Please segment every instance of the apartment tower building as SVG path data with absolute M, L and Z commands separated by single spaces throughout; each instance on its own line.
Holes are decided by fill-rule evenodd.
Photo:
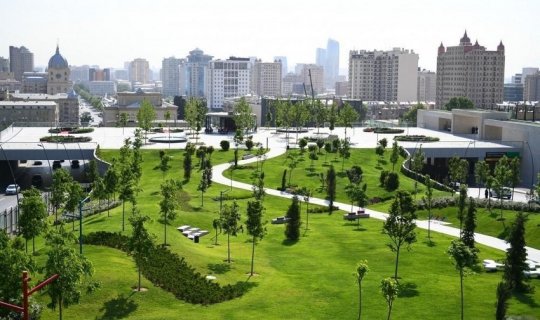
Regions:
M 252 74 L 251 79 L 252 83 L 252 87 L 251 89 L 254 94 L 261 96 L 270 96 L 277 97 L 281 95 L 282 75 L 282 66 L 280 61 L 268 62 L 261 62 L 261 60 L 257 60 L 254 64 L 252 70 Z
M 169 57 L 162 60 L 161 78 L 163 85 L 162 89 L 164 97 L 172 97 L 180 95 L 180 66 L 183 61 L 182 59 L 178 59 L 174 57 Z
M 497 46 L 497 50 L 493 51 L 487 50 L 476 41 L 473 45 L 466 31 L 457 46 L 452 46 L 445 48 L 442 42 L 438 49 L 437 65 L 436 104 L 437 108 L 444 108 L 451 98 L 456 97 L 466 97 L 473 101 L 476 108 L 491 108 L 503 101 L 504 83 L 505 48 L 502 42 Z
M 9 49 L 10 72 L 14 73 L 15 80 L 22 81 L 23 73 L 26 72 L 30 72 L 34 71 L 34 57 L 33 53 L 29 51 L 25 46 L 18 47 L 10 46 Z
M 149 83 L 151 77 L 150 74 L 149 62 L 146 59 L 138 58 L 129 63 L 129 79 L 132 84 L 137 82 L 142 84 Z
M 398 48 L 388 51 L 380 51 L 352 50 L 349 54 L 349 98 L 367 101 L 414 101 L 417 99 L 418 63 L 419 56 L 411 50 L 407 50 Z
M 228 60 L 214 60 L 209 62 L 206 72 L 205 86 L 206 92 L 207 106 L 211 109 L 222 109 L 225 98 L 238 97 L 250 94 L 250 89 L 251 63 L 249 58 L 230 57 Z

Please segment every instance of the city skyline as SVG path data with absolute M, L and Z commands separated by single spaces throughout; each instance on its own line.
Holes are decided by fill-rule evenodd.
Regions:
M 278 0 L 253 6 L 251 2 L 237 0 L 226 2 L 200 1 L 186 5 L 168 0 L 123 2 L 99 0 L 91 2 L 75 3 L 62 0 L 36 2 L 28 0 L 4 2 L 2 6 L 5 12 L 14 12 L 3 17 L 4 24 L 18 27 L 0 29 L 0 56 L 7 57 L 9 46 L 25 46 L 35 55 L 35 66 L 44 66 L 59 42 L 62 53 L 72 65 L 98 65 L 103 68 L 110 67 L 121 68 L 124 62 L 140 58 L 148 59 L 152 69 L 159 70 L 163 59 L 168 57 L 185 58 L 195 47 L 223 61 L 230 56 L 256 57 L 268 62 L 272 61 L 274 56 L 287 56 L 290 71 L 298 63 L 315 63 L 316 48 L 325 46 L 328 37 L 340 42 L 340 74 L 346 74 L 349 50 L 390 50 L 395 47 L 411 49 L 420 55 L 419 66 L 431 70 L 436 70 L 437 49 L 441 41 L 445 46 L 456 43 L 466 29 L 472 41 L 478 40 L 481 45 L 494 49 L 502 39 L 506 47 L 505 79 L 509 78 L 524 67 L 539 66 L 540 44 L 535 40 L 539 38 L 540 32 L 535 24 L 535 14 L 540 8 L 540 3 L 528 0 L 521 0 L 510 3 L 506 1 L 454 1 L 450 3 L 423 0 L 414 2 L 389 1 L 384 3 L 358 3 L 341 0 L 326 6 L 324 2 L 311 3 L 308 9 L 305 5 Z M 503 23 L 517 18 L 520 23 Z

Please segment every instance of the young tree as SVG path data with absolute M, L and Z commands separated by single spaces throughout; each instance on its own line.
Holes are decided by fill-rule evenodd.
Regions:
M 289 152 L 287 155 L 287 159 L 288 163 L 287 164 L 289 168 L 289 171 L 288 184 L 291 185 L 292 172 L 297 166 L 300 159 L 299 160 L 299 155 L 295 152 Z
M 182 187 L 181 183 L 174 180 L 170 179 L 161 184 L 161 191 L 162 199 L 159 204 L 160 208 L 161 217 L 164 223 L 164 241 L 163 245 L 166 246 L 167 244 L 167 228 L 168 222 L 175 219 L 177 213 L 176 212 L 179 204 L 177 194 Z
M 186 110 L 185 119 L 188 123 L 189 126 L 192 131 L 195 131 L 196 136 L 196 140 L 195 144 L 198 144 L 198 137 L 206 116 L 207 108 L 203 101 L 199 99 L 191 97 L 186 104 Z
M 115 199 L 115 191 L 117 190 L 118 186 L 118 174 L 115 167 L 114 163 L 113 161 L 113 165 L 110 166 L 106 172 L 104 176 L 105 191 L 107 200 L 107 212 L 108 218 L 110 215 L 110 200 L 111 198 Z
M 382 294 L 386 301 L 388 309 L 387 318 L 387 320 L 391 320 L 391 314 L 393 303 L 395 299 L 398 295 L 399 289 L 398 284 L 396 280 L 391 278 L 386 278 L 381 281 L 381 290 Z
M 528 264 L 526 263 L 527 255 L 525 237 L 525 228 L 526 218 L 522 212 L 518 212 L 514 221 L 510 228 L 510 230 L 506 241 L 510 246 L 507 250 L 503 279 L 509 286 L 513 290 L 520 292 L 528 292 L 530 288 L 527 282 L 527 279 L 524 274 L 524 271 L 528 269 Z
M 325 164 L 329 163 L 327 161 L 327 155 L 332 152 L 332 144 L 330 142 L 326 142 L 324 145 L 325 155 L 325 159 L 324 164 Z
M 500 219 L 504 224 L 503 211 L 503 200 L 504 188 L 510 184 L 511 176 L 511 168 L 510 159 L 504 156 L 498 160 L 494 170 L 492 187 L 499 197 L 500 205 Z
M 386 148 L 388 144 L 388 140 L 386 138 L 382 138 L 382 139 L 377 142 L 382 146 L 382 147 L 386 149 Z
M 356 270 L 355 277 L 357 281 L 358 285 L 359 293 L 359 303 L 358 320 L 362 319 L 361 318 L 362 310 L 362 283 L 363 279 L 368 272 L 369 272 L 369 268 L 366 260 L 363 260 L 358 263 Z
M 89 163 L 87 170 L 85 172 L 87 178 L 90 183 L 93 184 L 96 179 L 100 176 L 99 173 L 97 166 L 97 162 L 94 160 L 90 160 Z
M 256 200 L 254 201 L 248 201 L 247 212 L 247 219 L 246 221 L 247 233 L 252 236 L 252 247 L 251 268 L 250 275 L 253 276 L 254 272 L 254 266 L 255 246 L 258 240 L 262 240 L 266 233 L 266 229 L 262 220 L 264 208 L 261 201 Z
M 467 213 L 464 219 L 464 224 L 463 229 L 461 235 L 461 239 L 463 243 L 469 247 L 471 251 L 474 255 L 474 260 L 477 261 L 476 254 L 478 250 L 475 247 L 475 240 L 474 233 L 477 225 L 476 220 L 476 204 L 473 198 L 470 196 L 469 200 Z
M 464 272 L 466 268 L 470 268 L 474 265 L 475 259 L 475 255 L 468 246 L 459 240 L 453 240 L 450 246 L 447 251 L 448 255 L 453 259 L 456 269 L 459 271 L 460 279 L 461 315 L 461 320 L 465 319 L 464 318 L 464 297 L 463 282 Z
M 351 158 L 350 157 L 351 153 L 350 152 L 350 145 L 349 140 L 345 139 L 343 139 L 340 144 L 339 153 L 339 154 L 342 158 L 342 166 L 341 170 L 343 173 L 344 169 L 344 165 L 345 159 Z
M 412 169 L 415 173 L 415 198 L 416 198 L 418 181 L 418 176 L 422 171 L 424 166 L 425 154 L 422 150 L 422 146 L 420 145 L 419 149 L 415 151 L 410 161 L 410 164 Z
M 46 290 L 51 299 L 51 305 L 53 309 L 59 308 L 59 319 L 62 319 L 63 307 L 67 307 L 72 304 L 78 303 L 81 296 L 80 286 L 83 282 L 84 278 L 92 276 L 93 272 L 92 263 L 83 256 L 79 254 L 70 246 L 75 240 L 75 236 L 64 229 L 63 224 L 57 229 L 51 229 L 46 238 L 47 245 L 50 249 L 47 255 L 47 259 L 44 270 L 45 279 L 55 274 L 60 274 L 59 278 L 49 284 L 46 288 Z
M 230 239 L 231 235 L 236 237 L 238 232 L 240 228 L 239 222 L 241 218 L 239 207 L 235 200 L 231 206 L 224 205 L 221 215 L 221 221 L 220 225 L 224 233 L 227 234 L 227 262 L 231 264 Z
M 433 197 L 433 185 L 432 180 L 431 180 L 429 175 L 426 175 L 426 179 L 424 183 L 426 187 L 425 196 L 423 200 L 426 206 L 426 208 L 428 212 L 428 238 L 431 243 L 430 229 L 430 226 L 432 217 Z
M 392 145 L 392 151 L 390 157 L 390 161 L 392 164 L 392 171 L 394 171 L 395 165 L 399 159 L 399 150 L 398 145 L 396 141 L 394 141 Z
M 489 165 L 483 160 L 479 160 L 475 165 L 475 182 L 480 185 L 483 185 L 485 189 L 486 187 L 487 181 L 490 174 L 490 172 Z M 478 199 L 480 196 L 480 188 L 478 188 Z
M 468 173 L 469 165 L 467 160 L 461 159 L 457 156 L 453 156 L 449 161 L 448 167 L 449 171 L 449 175 L 450 181 L 457 185 L 456 183 L 462 184 L 466 182 Z
M 287 211 L 286 216 L 289 220 L 287 222 L 285 230 L 285 235 L 288 240 L 293 241 L 298 241 L 300 234 L 300 224 L 301 226 L 300 215 L 299 200 L 297 196 L 292 197 L 292 202 Z
M 320 130 L 319 132 L 320 127 L 324 127 L 324 124 L 328 116 L 328 110 L 326 106 L 322 103 L 320 99 L 316 99 L 313 103 L 313 105 L 311 109 L 312 113 L 312 118 L 315 123 L 317 127 L 317 134 L 319 134 Z
M 347 139 L 347 127 L 348 127 L 352 128 L 353 124 L 358 120 L 359 116 L 355 109 L 348 103 L 344 103 L 340 110 L 339 111 L 338 120 L 338 124 L 344 127 L 345 131 L 344 132 L 344 137 L 346 141 Z
M 333 103 L 328 114 L 329 128 L 332 133 L 334 129 L 337 121 L 338 117 L 334 104 Z
M 68 189 L 68 197 L 64 207 L 64 211 L 72 214 L 72 219 L 73 231 L 75 224 L 75 217 L 83 212 L 78 212 L 79 206 L 80 201 L 84 198 L 84 192 L 81 186 L 78 182 L 74 181 L 69 184 Z
M 164 179 L 167 172 L 170 168 L 169 163 L 172 157 L 166 154 L 162 157 L 161 156 L 159 168 L 162 172 L 163 176 Z
M 304 126 L 308 119 L 309 119 L 310 115 L 306 102 L 298 102 L 292 105 L 291 116 L 292 124 L 295 126 L 296 130 L 296 141 L 298 144 L 298 136 L 300 129 Z
M 146 136 L 152 125 L 152 123 L 156 118 L 156 113 L 153 105 L 147 100 L 144 98 L 140 105 L 140 107 L 137 113 L 137 119 L 139 127 L 145 132 L 144 138 L 146 141 Z
M 233 106 L 233 118 L 237 129 L 241 131 L 242 133 L 246 133 L 254 128 L 255 124 L 255 118 L 253 117 L 251 108 L 244 96 Z
M 411 125 L 416 126 L 417 122 L 417 114 L 419 109 L 425 109 L 424 105 L 421 103 L 419 103 L 415 105 L 408 111 L 403 115 L 402 120 L 406 122 L 408 127 L 409 126 Z
M 6 234 L 5 230 L 0 229 L 0 301 L 15 303 L 20 304 L 22 295 L 21 278 L 22 271 L 27 271 L 32 272 L 36 270 L 36 266 L 31 256 L 26 253 L 24 249 L 24 245 L 19 237 L 11 238 Z M 0 318 L 7 319 L 9 312 L 7 309 L 0 308 Z
M 409 250 L 412 243 L 416 242 L 416 235 L 415 230 L 416 226 L 415 221 L 417 217 L 415 213 L 416 208 L 410 195 L 407 191 L 397 191 L 393 202 L 390 207 L 389 214 L 383 225 L 383 233 L 388 235 L 390 239 L 389 248 L 396 253 L 394 278 L 398 281 L 398 267 L 401 247 L 405 245 Z
M 184 173 L 184 178 L 186 182 L 189 182 L 190 180 L 192 168 L 192 157 L 190 152 L 185 152 L 184 155 L 183 165 Z
M 457 216 L 460 223 L 460 237 L 461 239 L 463 229 L 463 225 L 464 215 L 466 205 L 467 195 L 467 191 L 468 189 L 466 185 L 460 185 L 458 202 L 457 205 L 458 209 Z
M 334 167 L 331 165 L 327 172 L 326 181 L 327 191 L 327 195 L 329 202 L 329 214 L 331 215 L 333 212 L 333 205 L 336 195 L 336 173 Z
M 64 169 L 61 168 L 54 171 L 52 179 L 53 180 L 50 201 L 53 207 L 55 215 L 55 223 L 58 221 L 57 214 L 59 208 L 64 204 L 67 199 L 67 187 L 73 179 L 71 175 Z
M 121 112 L 123 113 L 120 113 L 118 121 L 118 125 L 122 127 L 122 134 L 124 134 L 124 130 L 128 123 L 129 117 L 129 115 L 125 112 Z
M 129 219 L 133 231 L 131 236 L 129 239 L 128 247 L 131 254 L 133 256 L 138 268 L 138 281 L 137 290 L 141 292 L 141 275 L 143 262 L 148 259 L 150 251 L 153 247 L 153 237 L 149 233 L 145 226 L 145 222 L 149 220 L 148 216 L 141 215 L 137 207 L 133 206 L 132 210 L 132 215 Z
M 351 184 L 358 184 L 362 181 L 363 177 L 363 171 L 361 167 L 357 165 L 353 165 L 349 170 L 346 170 L 346 172 L 348 179 Z
M 46 227 L 47 208 L 39 191 L 32 186 L 30 189 L 23 191 L 23 197 L 19 207 L 20 211 L 18 223 L 20 230 L 20 232 L 25 240 L 26 253 L 28 251 L 28 240 L 32 238 L 32 253 L 35 254 L 35 237 L 44 231 Z
M 298 145 L 301 151 L 301 153 L 304 153 L 306 147 L 308 143 L 308 140 L 305 138 L 303 138 L 299 140 Z
M 97 177 L 93 185 L 92 194 L 91 192 L 92 199 L 98 200 L 98 206 L 101 211 L 101 205 L 103 200 L 106 200 L 108 196 L 106 192 L 106 186 L 104 180 L 105 179 L 101 177 Z

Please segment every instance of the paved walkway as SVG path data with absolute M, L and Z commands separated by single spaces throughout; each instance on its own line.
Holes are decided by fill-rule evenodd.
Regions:
M 231 166 L 230 162 L 213 166 L 213 181 L 225 185 L 231 185 L 237 188 L 248 190 L 252 190 L 252 185 L 236 181 L 230 179 L 223 176 L 223 172 Z M 475 233 L 475 241 L 486 246 L 494 248 L 499 250 L 506 251 L 509 246 L 505 241 L 491 236 Z M 432 220 L 431 223 L 431 230 L 437 232 L 455 237 L 459 237 L 459 229 L 454 227 L 448 226 Z M 274 189 L 265 188 L 266 194 L 290 199 L 294 196 L 288 193 L 279 191 Z M 528 258 L 535 261 L 540 261 L 540 250 L 530 247 L 526 247 L 528 254 Z M 272 148 L 266 155 L 267 159 L 279 156 L 285 153 L 286 149 L 282 147 Z M 371 217 L 382 220 L 386 219 L 387 214 L 369 209 L 366 209 L 366 213 L 369 213 Z M 328 205 L 328 200 L 311 197 L 309 203 L 326 206 Z M 428 228 L 428 220 L 417 220 L 416 222 L 418 227 L 424 229 Z M 239 161 L 239 165 L 251 163 L 257 161 L 257 157 L 245 160 Z M 334 202 L 334 205 L 341 208 L 350 208 L 350 204 Z M 353 210 L 356 211 L 360 208 L 353 206 Z

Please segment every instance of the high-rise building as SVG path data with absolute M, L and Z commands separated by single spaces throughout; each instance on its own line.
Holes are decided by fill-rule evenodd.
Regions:
M 524 81 L 522 73 L 516 73 L 513 77 L 512 75 L 511 82 L 513 84 L 523 84 Z
M 458 46 L 452 46 L 445 48 L 442 43 L 439 47 L 437 61 L 437 83 L 436 104 L 437 108 L 444 108 L 451 98 L 458 97 L 466 97 L 470 99 L 477 108 L 492 108 L 498 103 L 503 101 L 504 72 L 505 60 L 505 50 L 502 40 L 495 51 L 489 51 L 483 46 L 479 45 L 477 40 L 473 46 L 466 32 L 465 33 Z
M 436 74 L 435 72 L 423 69 L 418 71 L 418 81 L 417 85 L 418 89 L 417 94 L 417 101 L 420 102 L 424 101 L 425 102 L 434 102 L 436 98 Z
M 22 82 L 22 77 L 24 72 L 30 72 L 34 71 L 34 58 L 33 53 L 29 51 L 26 47 L 22 46 L 20 48 L 12 46 L 9 47 L 10 59 L 10 71 L 14 73 L 15 79 Z
M 316 51 L 316 64 L 322 67 L 325 67 L 327 58 L 326 55 L 326 49 L 322 48 L 317 48 Z
M 103 69 L 97 68 L 89 68 L 88 75 L 88 81 L 111 81 L 111 70 L 108 68 Z
M 0 72 L 8 72 L 10 71 L 9 66 L 9 59 L 3 58 L 5 57 L 0 57 Z
M 366 101 L 397 101 L 401 102 L 417 100 L 418 62 L 419 56 L 411 50 L 407 50 L 398 48 L 388 51 L 380 51 L 352 50 L 349 54 L 349 98 L 354 99 L 360 99 Z
M 148 83 L 150 80 L 150 73 L 149 62 L 145 59 L 141 58 L 137 58 L 129 63 L 129 79 L 132 84 L 136 83 L 136 82 L 144 84 Z
M 75 83 L 86 82 L 88 81 L 89 77 L 89 69 L 90 69 L 88 65 L 84 65 L 82 66 L 71 66 L 70 68 L 71 72 L 70 76 L 70 80 Z
M 530 75 L 534 75 L 538 73 L 539 72 L 539 68 L 537 67 L 524 67 L 526 68 L 522 68 L 521 79 L 521 83 L 524 84 L 527 76 Z
M 60 54 L 58 45 L 57 45 L 55 54 L 50 58 L 48 65 L 47 71 L 48 75 L 47 88 L 47 94 L 52 95 L 60 93 L 68 93 L 72 88 L 72 83 L 70 79 L 70 74 L 71 72 L 67 60 Z
M 339 74 L 339 61 L 340 49 L 339 42 L 333 39 L 328 39 L 326 51 L 326 64 L 324 65 L 325 81 L 326 88 L 334 88 Z
M 298 74 L 305 87 L 308 94 L 311 95 L 311 84 L 313 87 L 313 93 L 316 95 L 324 93 L 324 67 L 314 64 L 301 64 L 297 66 Z M 298 90 L 292 90 L 296 92 Z
M 189 52 L 189 53 L 186 59 L 180 66 L 180 75 L 179 79 L 180 85 L 180 94 L 190 97 L 204 97 L 206 89 L 205 88 L 206 83 L 205 79 L 206 75 L 206 70 L 210 61 L 214 57 L 203 53 L 203 50 L 197 48 Z
M 274 61 L 280 61 L 282 66 L 282 77 L 286 77 L 285 76 L 288 72 L 288 68 L 287 57 L 285 56 L 275 56 L 274 59 Z
M 115 70 L 114 71 L 114 79 L 117 80 L 129 80 L 128 70 L 126 69 L 117 69 Z
M 282 73 L 281 75 L 282 70 L 281 61 L 269 62 L 261 62 L 261 60 L 257 60 L 253 65 L 251 78 L 252 84 L 252 92 L 260 96 L 272 96 L 277 97 L 281 95 Z
M 251 63 L 249 58 L 230 57 L 228 60 L 214 60 L 209 62 L 206 74 L 206 90 L 207 106 L 212 109 L 218 109 L 222 108 L 226 98 L 239 97 L 244 96 L 250 93 L 250 89 Z
M 172 97 L 180 95 L 180 66 L 183 61 L 182 59 L 178 59 L 174 57 L 170 57 L 168 58 L 164 58 L 162 62 L 161 78 L 163 85 L 163 96 L 167 97 L 171 96 Z
M 523 100 L 526 101 L 540 101 L 540 72 L 537 71 L 535 74 L 528 74 L 525 79 L 525 83 L 523 89 Z
M 302 81 L 303 81 L 302 77 L 300 75 L 291 72 L 283 76 L 281 93 L 282 91 L 282 96 L 289 96 L 293 94 L 304 94 L 303 85 Z

